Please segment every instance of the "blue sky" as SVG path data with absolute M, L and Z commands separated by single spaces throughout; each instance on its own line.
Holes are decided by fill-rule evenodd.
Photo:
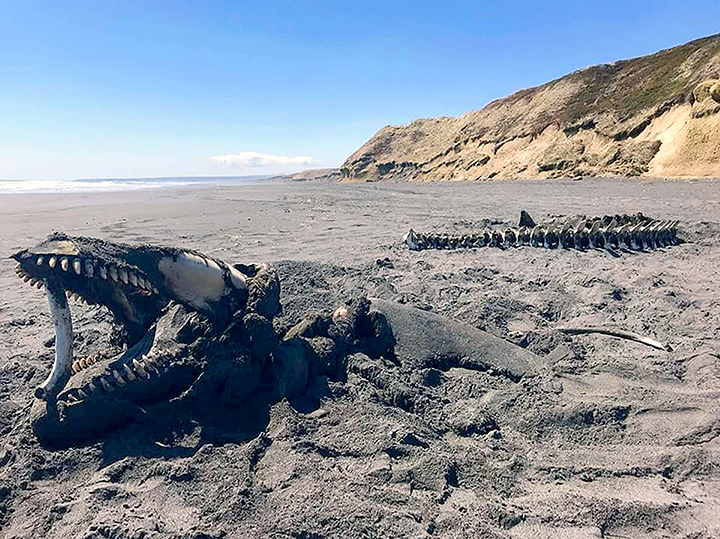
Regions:
M 259 174 L 338 165 L 385 124 L 405 124 L 421 116 L 460 115 L 521 88 L 537 85 L 585 66 L 647 54 L 720 31 L 720 1 L 697 0 L 689 5 L 676 1 L 526 2 L 327 1 L 263 2 L 221 1 L 0 1 L 0 179 L 52 179 Z

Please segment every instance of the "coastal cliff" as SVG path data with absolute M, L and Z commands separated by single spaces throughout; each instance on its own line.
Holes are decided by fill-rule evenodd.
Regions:
M 389 179 L 429 181 L 575 177 L 588 176 L 720 177 L 720 38 L 718 34 L 643 57 L 585 68 L 540 86 L 522 90 L 461 116 L 414 120 L 410 125 L 384 127 L 346 160 L 341 169 L 343 181 L 373 181 Z

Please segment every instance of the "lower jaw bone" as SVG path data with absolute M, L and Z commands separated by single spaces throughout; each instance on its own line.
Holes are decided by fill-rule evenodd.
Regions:
M 67 383 L 72 374 L 73 334 L 71 313 L 67 301 L 63 287 L 52 279 L 47 279 L 46 288 L 50 310 L 55 329 L 55 356 L 51 372 L 47 378 L 35 391 L 35 396 L 46 401 L 53 401 Z

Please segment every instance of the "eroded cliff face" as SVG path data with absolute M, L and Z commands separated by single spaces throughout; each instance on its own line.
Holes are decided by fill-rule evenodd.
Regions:
M 541 86 L 523 90 L 457 118 L 419 119 L 406 126 L 386 126 L 346 160 L 341 169 L 344 180 L 357 181 L 400 179 L 416 181 L 470 180 L 594 176 L 720 177 L 720 33 L 648 56 L 583 69 Z

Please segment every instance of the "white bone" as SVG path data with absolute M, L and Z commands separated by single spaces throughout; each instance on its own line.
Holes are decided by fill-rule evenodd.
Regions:
M 232 266 L 228 266 L 231 281 L 234 287 L 237 289 L 243 290 L 247 288 L 246 277 L 242 273 Z
M 127 364 L 123 364 L 123 368 L 126 376 L 129 381 L 135 381 L 137 378 Z
M 140 362 L 135 358 L 134 357 L 132 361 L 137 373 L 146 378 L 149 378 L 149 374 L 144 368 L 141 362 Z
M 182 252 L 175 257 L 169 256 L 162 258 L 158 264 L 158 268 L 165 278 L 165 284 L 180 300 L 206 312 L 211 310 L 212 303 L 218 301 L 228 290 L 225 284 L 223 272 L 218 264 L 211 259 L 204 258 L 192 253 Z M 152 290 L 157 293 L 156 289 Z
M 122 376 L 118 371 L 114 370 L 113 369 L 112 374 L 118 383 L 123 387 L 126 383 L 125 379 Z
M 48 285 L 48 300 L 55 329 L 55 357 L 51 371 L 47 378 L 35 391 L 36 397 L 46 400 L 56 397 L 65 385 L 72 374 L 73 334 L 71 312 L 62 293 L 62 288 L 52 285 Z

